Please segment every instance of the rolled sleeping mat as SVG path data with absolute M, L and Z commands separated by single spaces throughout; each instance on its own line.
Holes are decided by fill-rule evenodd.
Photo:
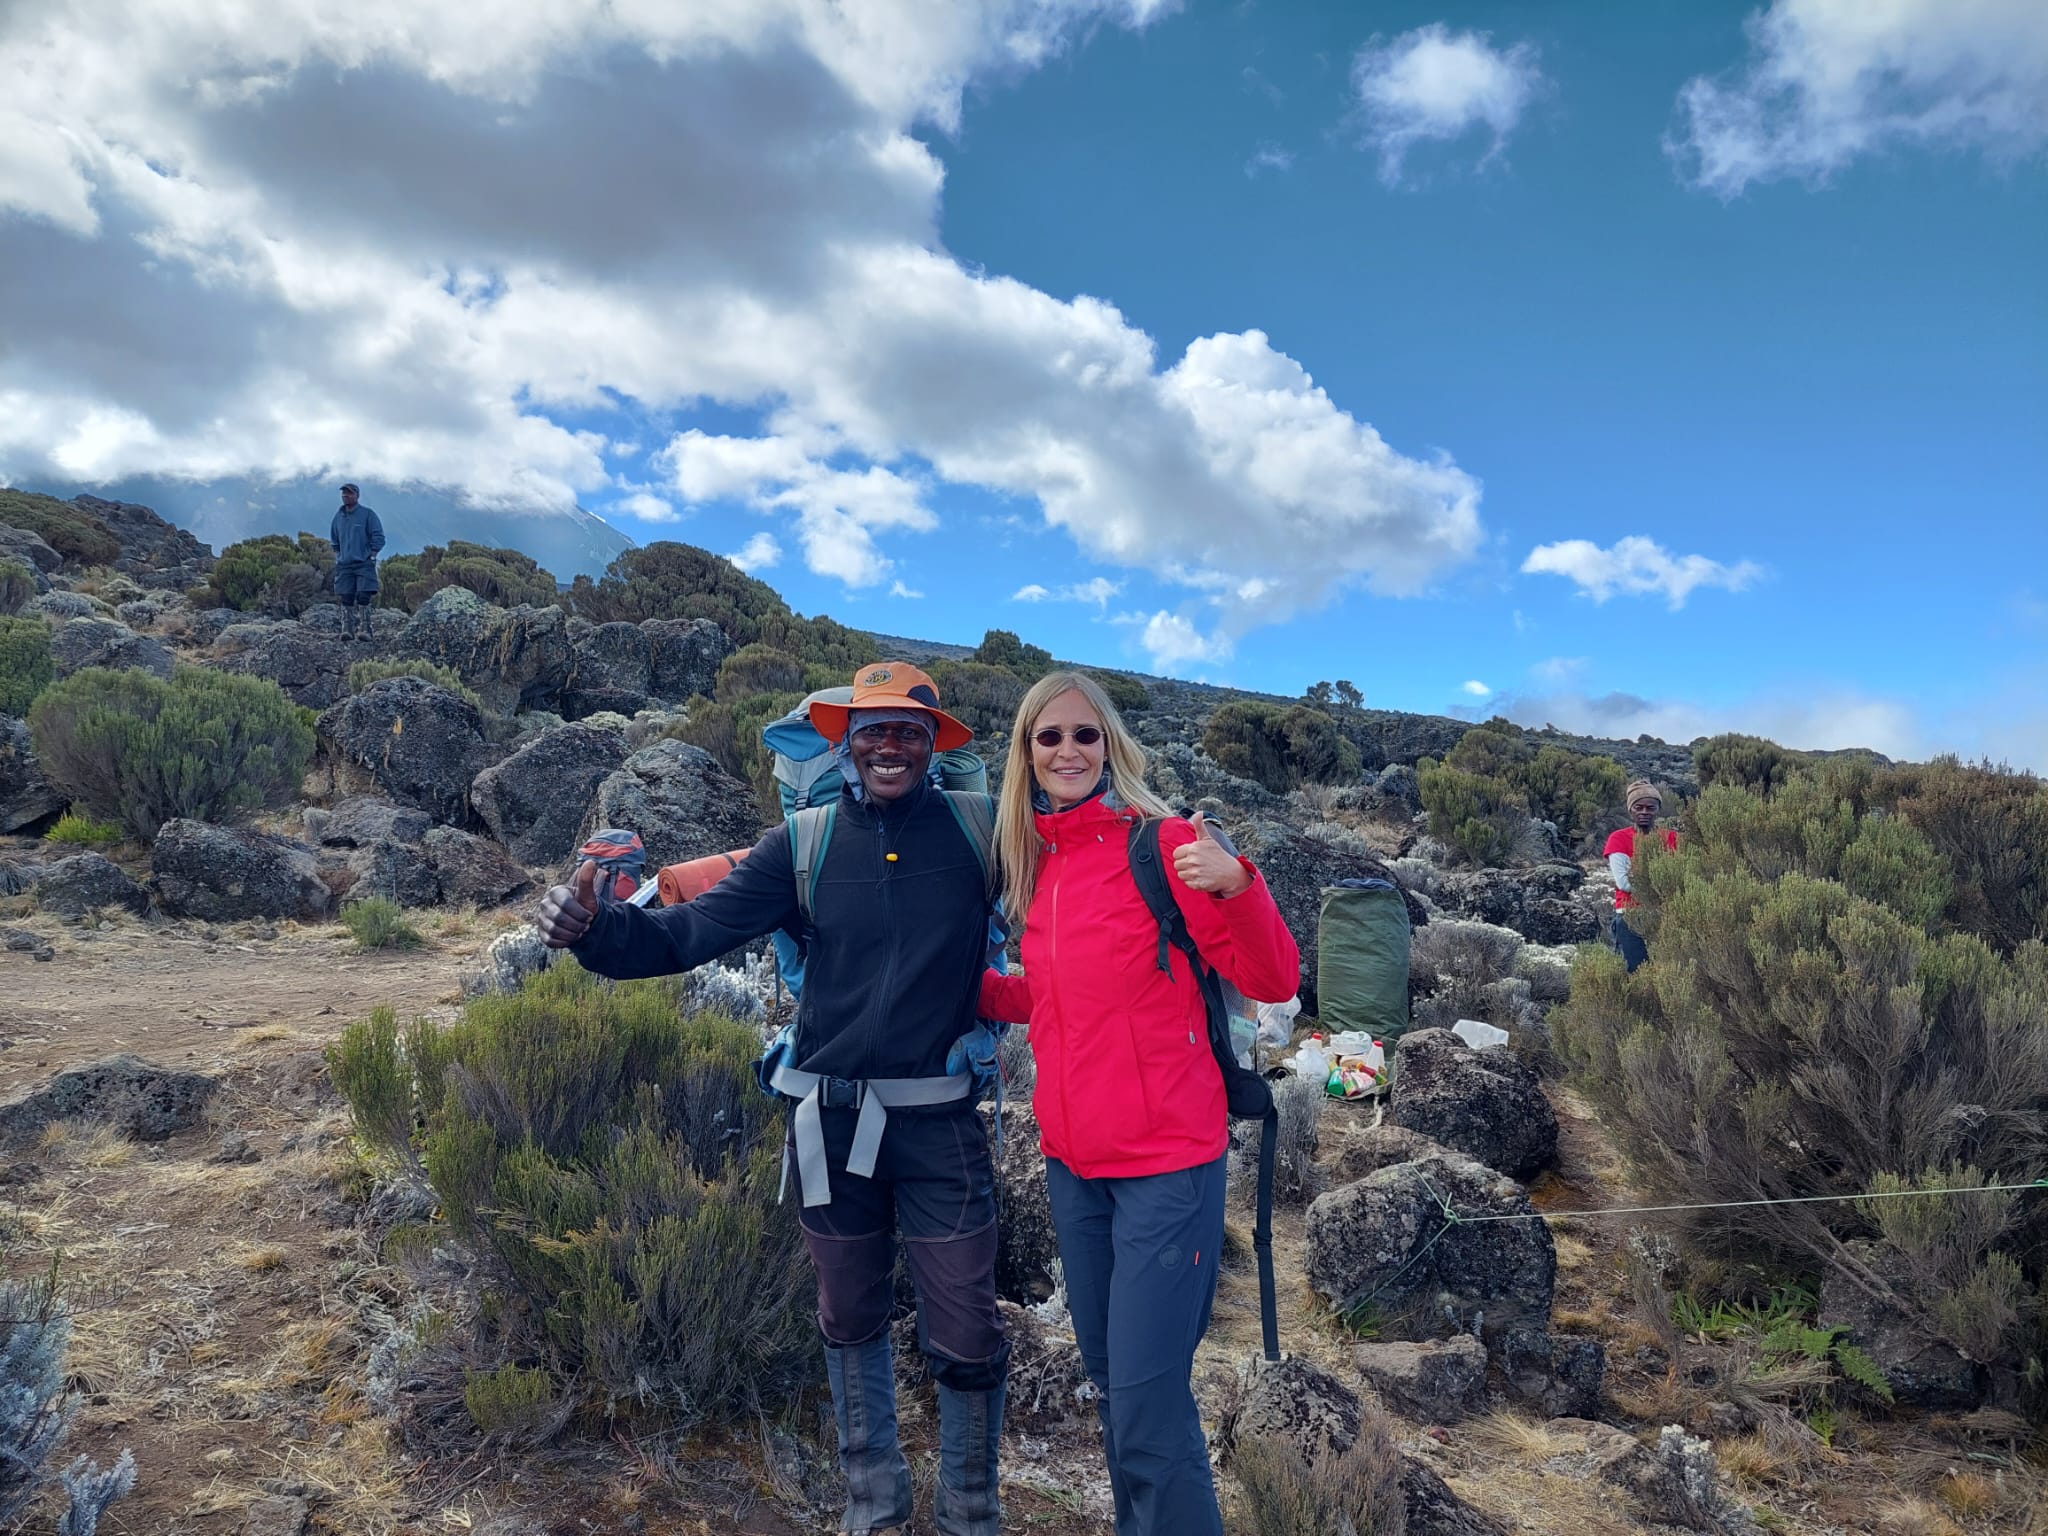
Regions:
M 748 857 L 752 849 L 742 848 L 663 867 L 657 877 L 660 900 L 664 906 L 681 905 L 693 900 L 715 885 Z

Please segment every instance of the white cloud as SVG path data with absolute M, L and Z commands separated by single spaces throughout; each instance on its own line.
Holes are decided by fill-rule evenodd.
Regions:
M 1589 666 L 1589 657 L 1550 657 L 1533 665 L 1529 673 L 1540 683 L 1551 689 L 1563 689 L 1581 677 Z
M 647 492 L 635 492 L 614 503 L 616 509 L 644 521 L 659 523 L 672 523 L 680 520 L 680 516 L 666 499 Z
M 1751 53 L 1743 68 L 1719 78 L 1699 76 L 1684 85 L 1678 100 L 1679 125 L 1666 146 L 1691 180 L 1706 189 L 1731 198 L 1752 183 L 1788 177 L 1819 181 L 1862 156 L 1902 147 L 1979 148 L 2003 160 L 2033 154 L 2048 143 L 2048 5 L 2030 0 L 1778 0 L 1746 23 Z
M 1371 42 L 1355 58 L 1351 76 L 1367 143 L 1379 152 L 1381 178 L 1390 185 L 1400 183 L 1405 157 L 1414 146 L 1425 141 L 1454 141 L 1483 126 L 1493 138 L 1480 164 L 1495 159 L 1544 83 L 1534 46 L 1522 42 L 1504 50 L 1493 47 L 1486 32 L 1453 32 L 1438 22 L 1404 33 L 1387 43 Z
M 1211 649 L 1356 585 L 1391 596 L 1420 592 L 1478 548 L 1480 484 L 1447 457 L 1400 453 L 1256 331 L 1200 337 L 1171 358 L 1112 306 L 965 269 L 939 246 L 943 168 L 917 130 L 954 124 L 969 82 L 1033 66 L 1095 24 L 1146 25 L 1168 0 L 872 0 L 858 7 L 778 0 L 663 6 L 640 0 L 558 0 L 506 12 L 481 32 L 458 0 L 97 0 L 93 6 L 12 7 L 0 23 L 0 233 L 8 262 L 0 309 L 9 362 L 0 395 L 0 476 L 15 483 L 142 474 L 293 478 L 346 465 L 357 478 L 445 485 L 491 505 L 565 505 L 618 490 L 623 467 L 596 421 L 639 439 L 668 412 L 707 402 L 770 413 L 758 436 L 677 435 L 645 495 L 741 504 L 774 515 L 810 567 L 858 587 L 890 581 L 889 540 L 934 528 L 933 492 L 951 482 L 1030 500 L 1098 567 L 1148 570 L 1197 592 Z
M 1214 634 L 1204 635 L 1194 623 L 1185 616 L 1159 611 L 1144 619 L 1141 641 L 1155 668 L 1166 674 L 1179 673 L 1194 664 L 1229 660 L 1234 648 L 1227 639 Z
M 1053 590 L 1040 583 L 1027 584 L 1012 595 L 1012 601 L 1035 602 L 1055 601 L 1091 604 L 1106 610 L 1108 603 L 1123 592 L 1124 584 L 1098 575 L 1085 582 L 1065 585 Z
M 1245 174 L 1253 179 L 1265 172 L 1285 172 L 1291 169 L 1294 162 L 1294 153 L 1274 144 L 1263 144 L 1246 160 Z
M 730 562 L 749 574 L 773 568 L 781 560 L 783 552 L 777 540 L 766 531 L 753 534 L 739 551 L 727 556 Z
M 1633 595 L 1663 594 L 1673 611 L 1682 607 L 1690 594 L 1699 587 L 1718 587 L 1737 593 L 1763 576 L 1763 568 L 1745 559 L 1729 566 L 1700 555 L 1673 556 L 1650 538 L 1629 535 L 1607 550 L 1585 539 L 1566 540 L 1536 547 L 1520 567 L 1524 574 L 1555 574 L 1569 579 L 1598 603 L 1619 593 Z
M 892 583 L 890 594 L 891 598 L 908 599 L 921 599 L 925 596 L 924 592 L 910 588 L 899 578 Z
M 1494 690 L 1481 680 L 1471 679 L 1461 684 L 1461 692 L 1476 698 L 1487 698 L 1493 694 Z
M 1651 699 L 1619 692 L 1596 696 L 1570 692 L 1505 699 L 1497 707 L 1511 719 L 1528 726 L 1556 725 L 1561 731 L 1627 740 L 1645 733 L 1676 745 L 1729 730 L 1761 735 L 1789 747 L 1818 750 L 1866 747 L 1897 758 L 1925 755 L 1929 738 L 1911 707 L 1900 701 L 1840 691 L 1793 699 L 1763 698 L 1712 706 L 1676 699 Z

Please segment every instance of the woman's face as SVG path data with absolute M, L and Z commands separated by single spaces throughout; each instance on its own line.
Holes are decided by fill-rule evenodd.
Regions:
M 1101 780 L 1107 749 L 1101 718 L 1079 691 L 1070 690 L 1055 697 L 1038 716 L 1032 728 L 1030 747 L 1034 777 L 1057 809 L 1076 804 L 1092 796 Z M 1091 738 L 1085 741 L 1077 739 L 1077 734 Z

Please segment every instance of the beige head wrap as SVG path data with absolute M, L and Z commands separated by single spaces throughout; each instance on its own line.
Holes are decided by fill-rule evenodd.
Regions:
M 1638 800 L 1646 798 L 1654 800 L 1659 810 L 1663 809 L 1665 802 L 1663 792 L 1653 783 L 1646 779 L 1638 779 L 1628 784 L 1625 790 L 1624 799 L 1625 806 L 1632 808 Z

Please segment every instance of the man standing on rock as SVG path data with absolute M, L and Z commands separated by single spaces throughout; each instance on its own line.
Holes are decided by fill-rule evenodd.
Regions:
M 331 524 L 330 539 L 336 558 L 334 577 L 335 592 L 342 609 L 342 635 L 344 639 L 373 637 L 370 609 L 380 591 L 375 560 L 385 544 L 385 533 L 375 511 L 359 502 L 359 487 L 352 482 L 340 486 L 341 504 Z
M 1611 920 L 1611 937 L 1631 973 L 1648 960 L 1646 940 L 1628 922 L 1626 912 L 1637 903 L 1632 890 L 1633 860 L 1639 836 L 1651 834 L 1664 806 L 1663 794 L 1652 782 L 1642 778 L 1629 784 L 1624 794 L 1632 825 L 1618 829 L 1609 836 L 1604 850 L 1615 885 L 1615 911 Z M 1676 850 L 1678 838 L 1676 829 L 1666 829 L 1663 835 L 1667 849 Z
M 778 929 L 801 936 L 808 953 L 793 1042 L 761 1065 L 766 1079 L 792 1102 L 788 1148 L 802 1198 L 799 1221 L 816 1269 L 819 1317 L 847 1487 L 846 1536 L 901 1535 L 912 1517 L 912 1473 L 899 1443 L 890 1330 L 897 1239 L 900 1233 L 918 1300 L 918 1335 L 939 1388 L 940 1448 L 934 1518 L 939 1536 L 999 1536 L 998 1457 L 1009 1349 L 995 1301 L 996 1211 L 988 1137 L 968 1059 L 988 957 L 993 806 L 931 784 L 932 754 L 967 745 L 972 731 L 943 710 L 930 677 L 907 662 L 877 662 L 856 674 L 849 704 L 812 700 L 809 721 L 833 747 L 844 784 L 837 802 L 775 825 L 719 883 L 692 901 L 654 911 L 599 898 L 594 862 L 548 893 L 537 920 L 545 944 L 570 950 L 586 969 L 618 980 L 684 972 Z

